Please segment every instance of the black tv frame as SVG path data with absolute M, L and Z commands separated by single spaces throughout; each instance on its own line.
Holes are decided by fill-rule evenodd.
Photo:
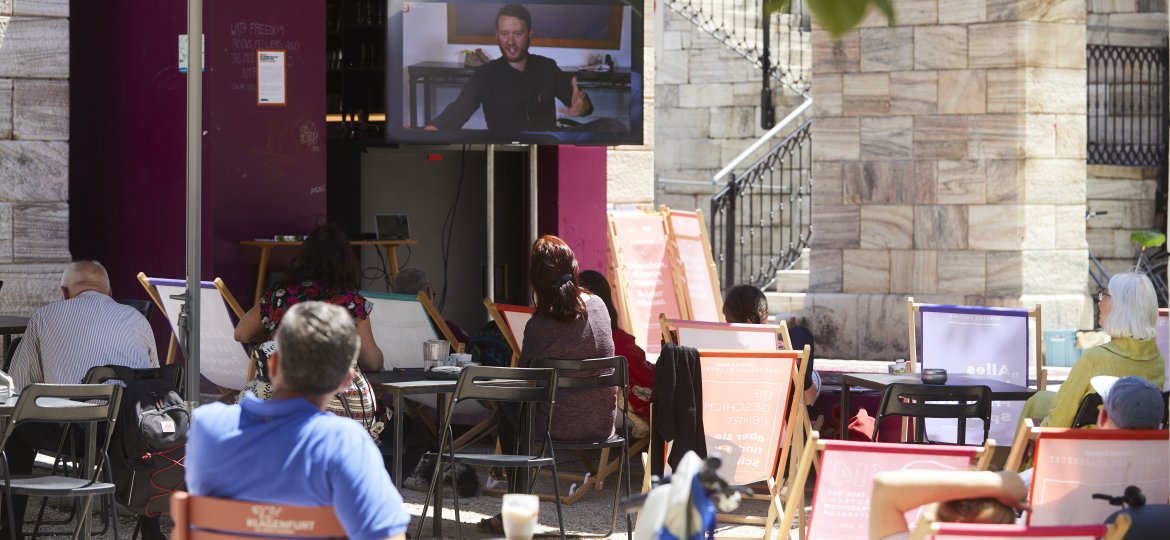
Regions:
M 411 120 L 402 112 L 408 109 L 408 99 L 404 91 L 405 68 L 403 64 L 404 18 L 403 6 L 413 4 L 474 4 L 479 3 L 500 4 L 502 0 L 387 0 L 385 96 L 386 114 L 384 143 L 392 145 L 403 144 L 522 144 L 600 146 L 643 145 L 644 93 L 644 20 L 641 10 L 624 0 L 541 0 L 537 2 L 518 2 L 527 6 L 538 4 L 565 5 L 596 5 L 629 7 L 628 25 L 623 24 L 622 31 L 630 34 L 630 65 L 617 67 L 628 69 L 630 74 L 629 117 L 629 130 L 620 132 L 578 130 L 567 128 L 562 130 L 525 132 L 503 135 L 486 130 L 474 129 L 447 130 L 433 132 L 407 127 Z M 493 57 L 499 56 L 499 50 L 493 45 L 480 46 Z M 534 53 L 540 54 L 541 46 L 533 44 Z

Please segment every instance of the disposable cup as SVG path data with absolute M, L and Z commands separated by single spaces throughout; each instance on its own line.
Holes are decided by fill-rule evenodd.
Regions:
M 532 540 L 539 517 L 539 499 L 537 495 L 521 494 L 504 494 L 501 511 L 504 533 L 507 540 Z

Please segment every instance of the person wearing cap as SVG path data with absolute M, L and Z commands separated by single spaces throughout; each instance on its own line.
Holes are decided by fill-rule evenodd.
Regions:
M 1072 368 L 1058 392 L 1041 391 L 1032 396 L 1026 403 L 1020 418 L 1042 419 L 1037 424 L 1046 427 L 1071 427 L 1080 403 L 1086 395 L 1093 392 L 1090 381 L 1093 377 L 1105 375 L 1118 377 L 1133 376 L 1142 377 L 1160 388 L 1165 384 L 1164 359 L 1156 344 L 1157 300 L 1152 283 L 1144 273 L 1136 272 L 1116 273 L 1110 280 L 1107 288 L 1099 293 L 1099 322 L 1103 331 L 1111 337 L 1110 342 L 1086 350 Z
M 1165 406 L 1160 389 L 1142 377 L 1130 376 L 1120 378 L 1109 376 L 1099 376 L 1091 379 L 1091 385 L 1102 397 L 1103 405 L 1099 411 L 1097 426 L 1101 429 L 1159 429 L 1165 414 Z

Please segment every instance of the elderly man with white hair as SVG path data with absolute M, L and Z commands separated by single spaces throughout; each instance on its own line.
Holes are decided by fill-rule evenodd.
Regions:
M 102 265 L 95 261 L 80 261 L 69 264 L 63 273 L 60 289 L 63 299 L 41 307 L 31 318 L 10 366 L 10 373 L 17 391 L 32 383 L 79 384 L 91 367 L 113 364 L 138 369 L 158 367 L 155 337 L 147 320 L 134 308 L 121 304 L 112 299 L 108 274 Z M 17 430 L 4 448 L 12 475 L 30 474 L 37 449 L 56 449 L 62 430 L 58 424 L 26 424 Z M 28 497 L 13 496 L 13 506 L 17 524 L 22 522 Z M 7 521 L 6 515 L 0 538 L 7 538 Z

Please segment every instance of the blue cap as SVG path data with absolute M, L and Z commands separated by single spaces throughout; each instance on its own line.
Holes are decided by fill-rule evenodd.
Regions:
M 1121 429 L 1154 429 L 1160 427 L 1165 411 L 1161 392 L 1155 385 L 1143 378 L 1134 376 L 1120 377 L 1094 377 L 1091 384 L 1102 397 L 1105 410 L 1110 420 Z

